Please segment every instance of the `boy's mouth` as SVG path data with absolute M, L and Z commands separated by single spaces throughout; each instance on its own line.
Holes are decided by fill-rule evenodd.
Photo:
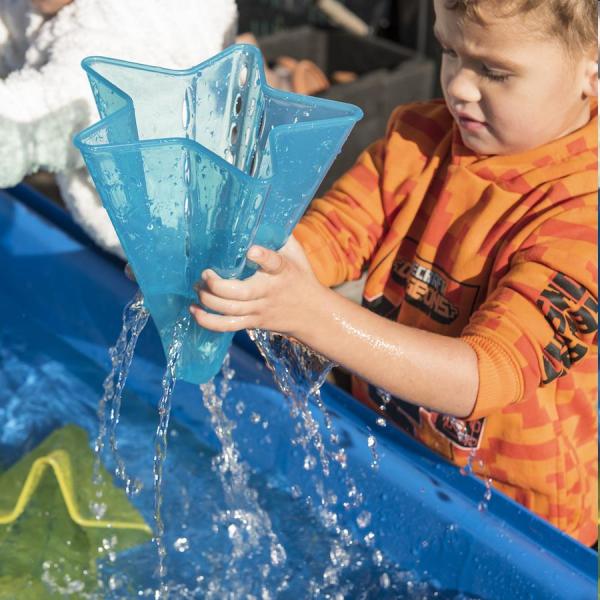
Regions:
M 475 132 L 480 131 L 486 127 L 485 121 L 478 120 L 471 117 L 464 113 L 456 113 L 456 119 L 461 128 L 467 131 Z

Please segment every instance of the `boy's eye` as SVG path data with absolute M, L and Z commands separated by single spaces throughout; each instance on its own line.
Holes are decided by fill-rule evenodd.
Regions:
M 506 73 L 497 72 L 488 68 L 487 66 L 483 65 L 482 68 L 483 76 L 488 79 L 492 81 L 499 82 L 503 82 L 507 81 L 510 77 L 510 75 Z

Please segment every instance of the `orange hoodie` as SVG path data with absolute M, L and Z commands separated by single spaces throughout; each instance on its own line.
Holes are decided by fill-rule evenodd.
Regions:
M 393 398 L 386 413 L 412 435 L 457 465 L 464 465 L 475 452 L 474 471 L 497 488 L 589 546 L 597 539 L 597 107 L 585 128 L 521 155 L 478 157 L 466 147 L 443 101 L 400 106 L 392 115 L 385 138 L 373 144 L 323 198 L 315 200 L 294 233 L 303 246 L 320 281 L 329 286 L 358 278 L 365 267 L 369 270 L 362 304 L 380 315 L 417 328 L 464 339 L 477 353 L 480 379 L 477 401 L 469 419 L 455 419 Z M 376 408 L 383 404 L 376 389 L 355 377 L 353 394 Z

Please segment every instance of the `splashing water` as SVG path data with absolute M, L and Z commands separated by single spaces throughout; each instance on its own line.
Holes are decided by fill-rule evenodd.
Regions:
M 167 452 L 167 437 L 171 408 L 171 400 L 176 380 L 176 366 L 181 350 L 184 337 L 190 326 L 191 318 L 187 315 L 178 319 L 175 325 L 171 344 L 168 353 L 166 370 L 161 383 L 162 395 L 158 405 L 159 423 L 156 431 L 154 444 L 155 450 L 153 464 L 154 494 L 154 513 L 156 529 L 154 539 L 157 549 L 159 562 L 157 572 L 159 580 L 159 588 L 156 592 L 155 598 L 168 598 L 169 590 L 165 582 L 166 572 L 166 556 L 167 552 L 164 540 L 165 528 L 161 513 L 162 501 L 162 486 L 163 468 Z
M 475 473 L 473 468 L 477 454 L 477 448 L 472 446 L 478 442 L 473 436 L 462 419 L 450 417 L 450 422 L 455 432 L 460 443 L 471 448 L 468 455 L 466 464 L 460 468 L 461 475 L 470 475 Z M 478 505 L 478 511 L 485 511 L 492 496 L 493 485 L 493 480 L 485 476 L 484 481 L 486 488 L 482 500 Z M 377 388 L 377 394 L 381 400 L 379 407 L 380 412 L 385 412 L 392 398 L 390 393 L 383 389 Z M 377 420 L 377 424 L 383 427 L 386 426 L 385 420 L 381 418 Z M 479 468 L 483 469 L 484 465 L 483 460 L 478 459 Z M 376 439 L 369 436 L 369 446 L 371 449 L 371 438 L 376 444 Z M 374 453 L 374 462 L 372 466 L 377 462 L 377 457 Z
M 334 430 L 329 416 L 320 396 L 320 389 L 333 366 L 333 363 L 295 340 L 263 330 L 253 330 L 248 333 L 259 349 L 279 388 L 291 404 L 290 411 L 292 417 L 299 419 L 296 429 L 298 435 L 291 443 L 301 446 L 305 453 L 304 469 L 311 470 L 316 466 L 315 457 L 311 454 L 310 445 L 316 450 L 325 480 L 330 476 L 330 457 L 338 464 L 343 473 L 343 480 L 346 490 L 346 499 L 341 502 L 345 510 L 358 509 L 362 506 L 364 499 L 355 482 L 346 472 L 347 460 L 345 449 L 340 446 L 340 437 Z M 326 566 L 323 575 L 323 586 L 336 586 L 343 570 L 349 566 L 351 549 L 355 541 L 349 530 L 339 526 L 336 508 L 339 499 L 326 489 L 322 482 L 318 482 L 315 486 L 320 506 L 317 512 L 323 525 L 334 534 L 330 552 L 330 564 Z M 334 448 L 330 453 L 327 449 L 317 423 L 308 405 L 311 399 L 322 412 L 326 429 L 329 433 L 329 440 Z M 375 438 L 369 434 L 368 442 L 373 458 L 372 466 L 375 470 L 379 465 Z M 369 531 L 365 537 L 372 547 L 375 542 L 375 534 Z M 312 592 L 317 597 L 322 591 L 316 585 Z M 380 552 L 376 550 L 373 562 Z M 297 486 L 296 493 L 301 492 Z
M 487 510 L 488 504 L 492 497 L 493 489 L 493 480 L 489 477 L 482 477 L 484 481 L 485 487 L 483 498 L 478 504 L 478 510 L 481 512 Z M 466 464 L 460 468 L 460 473 L 465 476 L 476 474 L 474 469 L 475 461 L 477 457 L 477 448 L 472 448 L 469 453 Z M 478 458 L 477 463 L 480 470 L 483 470 L 484 466 L 484 461 Z
M 260 506 L 267 512 L 279 539 L 287 552 L 284 581 L 263 592 L 260 588 L 266 582 L 271 582 L 283 572 L 269 563 L 270 546 L 263 537 L 264 560 L 255 562 L 250 557 L 244 574 L 250 572 L 257 588 L 256 598 L 414 598 L 435 597 L 455 600 L 455 593 L 447 595 L 423 581 L 419 573 L 403 571 L 399 565 L 384 562 L 377 568 L 380 555 L 375 553 L 374 534 L 368 531 L 374 518 L 362 506 L 356 517 L 358 542 L 348 552 L 344 545 L 351 516 L 338 512 L 327 515 L 316 502 L 313 511 L 301 500 L 302 490 L 294 487 L 288 495 L 280 485 L 281 481 L 252 471 L 250 482 L 253 490 L 258 491 Z M 234 595 L 219 595 L 221 579 L 231 563 L 232 542 L 229 534 L 244 533 L 234 518 L 246 518 L 242 513 L 232 514 L 225 524 L 210 516 L 225 513 L 222 482 L 210 466 L 215 452 L 205 417 L 197 425 L 186 418 L 179 423 L 176 434 L 169 422 L 169 458 L 172 468 L 164 470 L 162 513 L 165 517 L 169 598 L 212 598 L 234 599 Z M 82 377 L 101 383 L 106 373 L 98 366 L 66 371 L 62 365 L 81 358 L 79 353 L 62 354 L 63 348 L 44 343 L 44 352 L 56 352 L 62 362 L 56 363 L 56 357 L 39 356 L 35 365 L 27 365 L 17 342 L 11 346 L 12 331 L 5 329 L 0 333 L 0 379 L 6 384 L 0 387 L 0 406 L 7 408 L 15 398 L 19 401 L 17 416 L 27 415 L 27 430 L 11 425 L 1 430 L 8 457 L 22 455 L 26 431 L 36 433 L 29 422 L 35 410 L 44 415 L 44 421 L 34 422 L 53 426 L 74 422 L 91 431 L 94 427 L 98 396 Z M 149 543 L 134 547 L 124 553 L 116 552 L 112 544 L 113 535 L 107 531 L 100 545 L 103 550 L 97 567 L 103 571 L 103 579 L 94 586 L 95 574 L 85 568 L 79 574 L 66 568 L 72 552 L 68 539 L 56 556 L 46 556 L 47 564 L 36 572 L 33 561 L 30 581 L 43 583 L 49 594 L 93 600 L 141 597 L 157 598 L 155 578 L 156 555 Z M 122 418 L 118 429 L 120 447 L 129 469 L 145 481 L 152 479 L 153 466 L 146 450 L 151 453 L 156 424 L 150 405 L 152 398 L 148 392 L 145 397 L 133 393 L 124 407 L 136 422 Z M 253 398 L 243 397 L 247 410 L 240 404 L 247 385 L 243 383 L 229 395 L 231 416 L 241 411 L 248 416 L 254 410 L 263 411 Z M 153 493 L 149 485 L 133 501 L 147 520 L 153 513 Z M 318 492 L 334 507 L 337 502 L 328 488 L 337 476 L 338 464 L 331 459 L 332 472 Z M 40 340 L 37 326 L 26 323 L 25 335 L 20 328 L 14 340 Z M 188 507 L 193 507 L 191 523 L 171 529 L 169 519 L 187 518 Z M 240 444 L 252 444 L 252 425 L 240 431 Z M 336 486 L 337 500 L 351 503 L 342 486 Z M 193 390 L 178 385 L 183 396 L 193 403 Z M 326 517 L 334 523 L 331 531 L 321 525 Z M 351 496 L 360 504 L 360 492 L 352 487 Z M 337 434 L 328 432 L 321 426 L 325 442 Z M 261 415 L 261 424 L 254 431 L 260 433 L 267 419 Z M 335 586 L 336 569 L 345 571 Z M 264 567 L 270 567 L 271 575 L 268 579 L 263 576 Z M 17 393 L 10 381 L 21 382 Z M 54 410 L 48 415 L 47 407 L 51 402 Z M 331 543 L 334 536 L 340 541 L 338 546 Z M 285 428 L 294 437 L 293 426 Z M 285 486 L 295 482 L 283 478 Z M 273 406 L 279 418 L 278 404 Z M 220 525 L 216 533 L 211 525 Z
M 328 589 L 338 589 L 335 597 L 343 598 L 347 590 L 339 585 L 342 571 L 350 566 L 354 540 L 350 531 L 339 524 L 338 503 L 347 511 L 361 509 L 364 499 L 354 480 L 346 474 L 347 456 L 320 396 L 320 389 L 332 367 L 331 362 L 295 341 L 276 334 L 256 330 L 249 333 L 259 348 L 279 387 L 290 404 L 290 413 L 297 421 L 296 436 L 291 443 L 301 447 L 305 453 L 304 468 L 312 472 L 319 463 L 325 480 L 313 479 L 318 502 L 316 513 L 322 523 L 331 534 L 329 562 L 324 569 L 321 583 L 314 579 L 308 582 L 309 596 L 319 597 Z M 221 371 L 222 379 L 218 394 L 213 381 L 199 386 L 215 432 L 222 446 L 221 453 L 213 459 L 213 469 L 219 475 L 228 508 L 213 515 L 213 527 L 226 531 L 233 548 L 226 577 L 211 581 L 206 598 L 223 598 L 233 590 L 238 597 L 250 597 L 258 591 L 261 598 L 270 598 L 273 591 L 279 593 L 286 588 L 290 575 L 285 573 L 278 578 L 277 590 L 267 586 L 267 579 L 286 564 L 286 552 L 273 530 L 269 516 L 258 504 L 256 491 L 249 486 L 249 468 L 241 460 L 232 435 L 235 425 L 224 413 L 223 407 L 234 373 L 227 356 Z M 98 407 L 99 431 L 95 446 L 94 482 L 100 482 L 100 456 L 108 437 L 115 462 L 115 475 L 124 482 L 129 496 L 137 493 L 142 485 L 130 477 L 118 452 L 116 431 L 119 420 L 122 394 L 138 338 L 149 317 L 139 292 L 124 309 L 122 331 L 110 354 L 112 368 L 103 385 L 104 393 Z M 185 332 L 191 323 L 188 315 L 177 321 L 162 383 L 163 392 L 159 404 L 159 422 L 155 436 L 155 453 L 153 465 L 154 489 L 155 544 L 157 548 L 159 588 L 153 592 L 154 599 L 167 598 L 176 588 L 167 584 L 165 528 L 162 516 L 162 478 L 167 449 L 167 439 L 172 395 L 175 384 L 175 369 Z M 372 515 L 364 509 L 355 517 L 364 545 L 371 549 L 371 561 L 378 568 L 384 563 L 383 553 L 375 547 L 376 535 L 368 529 Z M 332 460 L 341 468 L 347 496 L 340 499 L 326 486 Z M 261 574 L 261 590 L 254 590 L 255 578 L 244 575 L 241 560 L 252 559 L 253 571 Z M 328 435 L 325 439 L 309 407 L 310 400 L 320 409 Z M 377 439 L 369 432 L 367 443 L 372 455 L 371 468 L 378 469 Z M 188 550 L 187 538 L 179 538 L 173 546 L 181 554 Z M 107 509 L 100 499 L 93 506 L 94 514 L 100 519 Z M 385 410 L 392 396 L 381 390 L 381 411 Z M 381 585 L 385 590 L 389 585 L 383 573 Z M 298 498 L 302 493 L 298 485 L 292 493 Z M 244 407 L 236 406 L 236 413 L 243 412 Z M 380 419 L 377 424 L 385 427 L 385 419 Z M 307 496 L 307 506 L 312 505 L 312 498 Z M 332 445 L 332 451 L 326 447 L 326 440 Z M 491 492 L 488 486 L 484 501 Z
M 228 590 L 234 587 L 235 592 L 233 597 L 252 597 L 253 587 L 252 578 L 242 574 L 240 564 L 242 559 L 250 557 L 254 559 L 252 567 L 264 580 L 270 575 L 273 568 L 282 568 L 287 560 L 286 552 L 273 530 L 269 515 L 262 509 L 257 501 L 258 494 L 249 484 L 249 469 L 247 464 L 242 462 L 232 434 L 236 425 L 227 417 L 223 409 L 223 403 L 230 388 L 230 382 L 236 372 L 230 367 L 230 359 L 228 354 L 224 361 L 221 372 L 222 378 L 218 394 L 213 380 L 200 385 L 204 404 L 210 414 L 211 423 L 221 444 L 221 453 L 212 460 L 213 468 L 218 475 L 223 487 L 227 509 L 215 515 L 214 520 L 216 527 L 225 527 L 232 545 L 231 560 L 225 576 L 218 582 L 214 581 L 207 597 L 217 599 L 228 597 Z M 264 582 L 261 586 L 261 597 L 267 598 L 271 595 Z M 264 552 L 263 540 L 267 540 L 268 557 L 260 556 Z M 279 584 L 279 588 L 286 582 L 284 577 Z
M 490 477 L 485 478 L 485 483 L 486 489 L 484 493 L 483 499 L 478 505 L 478 510 L 481 512 L 487 510 L 488 504 L 492 497 L 492 489 L 493 489 L 492 485 L 493 481 Z
M 476 457 L 477 449 L 473 447 L 469 452 L 466 464 L 460 468 L 460 473 L 465 476 L 473 474 L 473 465 Z
M 377 441 L 374 435 L 369 434 L 367 441 L 368 446 L 371 452 L 372 457 L 371 468 L 378 471 L 379 465 L 379 458 L 377 450 Z
M 482 512 L 488 509 L 488 504 L 492 497 L 493 485 L 493 479 L 489 477 L 485 477 L 484 480 L 485 486 L 485 490 L 482 501 L 479 502 L 478 507 L 478 511 Z M 484 461 L 480 458 L 477 465 L 483 470 L 484 465 Z
M 380 411 L 385 412 L 392 399 L 391 394 L 387 391 L 381 388 L 376 388 L 376 392 L 381 401 L 379 408 Z
M 126 492 L 131 495 L 140 491 L 140 483 L 127 475 L 124 462 L 119 454 L 116 432 L 119 421 L 122 395 L 130 368 L 138 338 L 148 321 L 149 313 L 144 305 L 140 290 L 124 308 L 122 320 L 122 328 L 116 343 L 109 351 L 109 355 L 111 362 L 111 369 L 103 383 L 103 395 L 98 403 L 97 415 L 99 423 L 99 430 L 94 446 L 95 457 L 93 471 L 93 483 L 97 490 L 96 501 L 91 504 L 90 508 L 96 519 L 101 519 L 106 510 L 106 506 L 102 501 L 101 485 L 102 479 L 100 468 L 101 456 L 108 435 L 112 453 L 116 464 L 115 473 L 125 484 Z M 109 417 L 107 420 L 107 409 L 109 409 Z
M 287 398 L 294 400 L 304 396 L 311 395 L 321 388 L 333 366 L 332 362 L 297 341 L 278 334 L 263 330 L 248 330 L 250 338 L 255 342 L 266 361 L 272 373 L 277 365 L 276 383 Z

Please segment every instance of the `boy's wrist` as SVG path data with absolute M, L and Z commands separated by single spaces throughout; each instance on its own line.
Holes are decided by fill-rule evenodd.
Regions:
M 337 303 L 344 300 L 339 294 L 327 287 L 317 283 L 314 287 L 309 290 L 306 298 L 302 303 L 304 306 L 297 324 L 289 334 L 318 351 L 324 351 L 323 338 L 329 336 L 333 333 L 332 328 L 332 315 L 336 310 Z
M 288 334 L 305 343 L 317 333 L 320 329 L 319 324 L 323 320 L 322 307 L 327 301 L 327 294 L 330 289 L 317 283 L 305 291 L 304 297 L 300 299 L 297 306 L 295 322 L 290 330 Z

